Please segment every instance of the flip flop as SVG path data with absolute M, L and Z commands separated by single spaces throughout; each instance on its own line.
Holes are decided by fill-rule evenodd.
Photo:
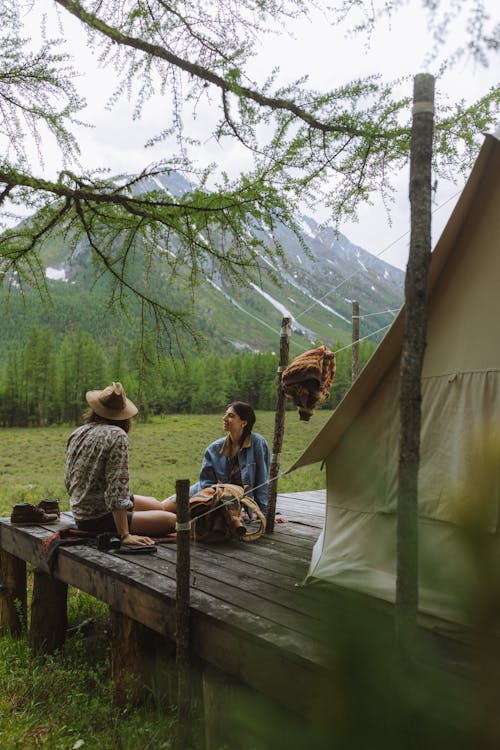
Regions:
M 154 544 L 152 545 L 123 545 L 117 549 L 112 550 L 112 553 L 117 554 L 133 555 L 136 554 L 149 554 L 157 552 L 157 548 Z

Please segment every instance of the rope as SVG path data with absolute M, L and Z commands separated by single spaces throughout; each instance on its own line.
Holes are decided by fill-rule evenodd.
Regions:
M 352 316 L 354 318 L 360 319 L 360 320 L 371 317 L 387 314 L 393 314 L 399 312 L 400 308 L 394 308 L 378 312 L 365 314 L 364 315 Z
M 363 337 L 358 339 L 357 341 L 352 342 L 345 346 L 335 351 L 335 355 L 336 354 L 347 349 L 351 347 L 355 344 L 365 340 L 389 328 L 393 324 L 391 323 L 370 333 Z

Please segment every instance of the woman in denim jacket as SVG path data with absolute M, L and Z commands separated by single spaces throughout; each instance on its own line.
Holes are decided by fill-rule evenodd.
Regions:
M 190 487 L 190 497 L 202 489 L 218 483 L 229 483 L 247 488 L 246 495 L 256 501 L 265 516 L 267 510 L 270 451 L 266 441 L 261 435 L 251 432 L 256 419 L 253 408 L 245 402 L 237 401 L 229 404 L 223 417 L 223 428 L 228 435 L 213 442 L 206 448 L 198 481 Z M 176 498 L 175 493 L 163 502 L 164 509 L 176 511 Z
M 251 431 L 256 420 L 253 408 L 247 403 L 236 401 L 228 406 L 223 417 L 223 429 L 227 434 L 225 438 L 219 438 L 208 446 L 205 452 L 198 482 L 189 489 L 191 495 L 204 488 L 217 483 L 228 483 L 247 487 L 246 496 L 253 498 L 265 515 L 267 510 L 270 451 L 266 440 L 260 435 Z

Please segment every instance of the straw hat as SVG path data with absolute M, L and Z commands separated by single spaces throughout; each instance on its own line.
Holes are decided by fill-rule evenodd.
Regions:
M 107 419 L 118 420 L 123 420 L 128 419 L 136 415 L 138 411 L 137 407 L 126 396 L 121 382 L 114 382 L 103 390 L 99 391 L 90 391 L 86 393 L 86 401 L 96 414 Z

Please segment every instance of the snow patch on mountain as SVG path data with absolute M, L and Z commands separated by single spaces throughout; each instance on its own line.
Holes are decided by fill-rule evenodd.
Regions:
M 53 280 L 60 280 L 65 282 L 69 281 L 66 274 L 66 270 L 63 268 L 56 268 L 49 266 L 45 270 L 45 274 L 46 278 Z
M 298 220 L 298 225 L 304 234 L 312 239 L 316 239 L 316 233 L 312 229 L 309 222 L 306 217 L 302 216 Z
M 304 295 L 311 300 L 313 304 L 311 307 L 317 304 L 329 312 L 350 324 L 351 321 L 334 309 L 324 303 L 320 300 L 314 297 L 308 290 L 297 283 L 288 275 L 287 280 L 290 285 L 294 287 L 298 290 Z M 295 280 L 295 273 L 294 278 Z
M 242 312 L 249 317 L 257 321 L 264 326 L 274 332 L 279 336 L 279 330 L 274 328 L 257 316 L 247 310 L 237 302 L 232 296 L 228 294 L 210 278 L 207 278 L 206 281 L 223 296 Z
M 284 316 L 291 318 L 292 323 L 296 323 L 295 319 L 290 312 L 285 306 L 252 282 L 249 282 L 250 287 L 251 287 L 267 300 L 276 309 Z

